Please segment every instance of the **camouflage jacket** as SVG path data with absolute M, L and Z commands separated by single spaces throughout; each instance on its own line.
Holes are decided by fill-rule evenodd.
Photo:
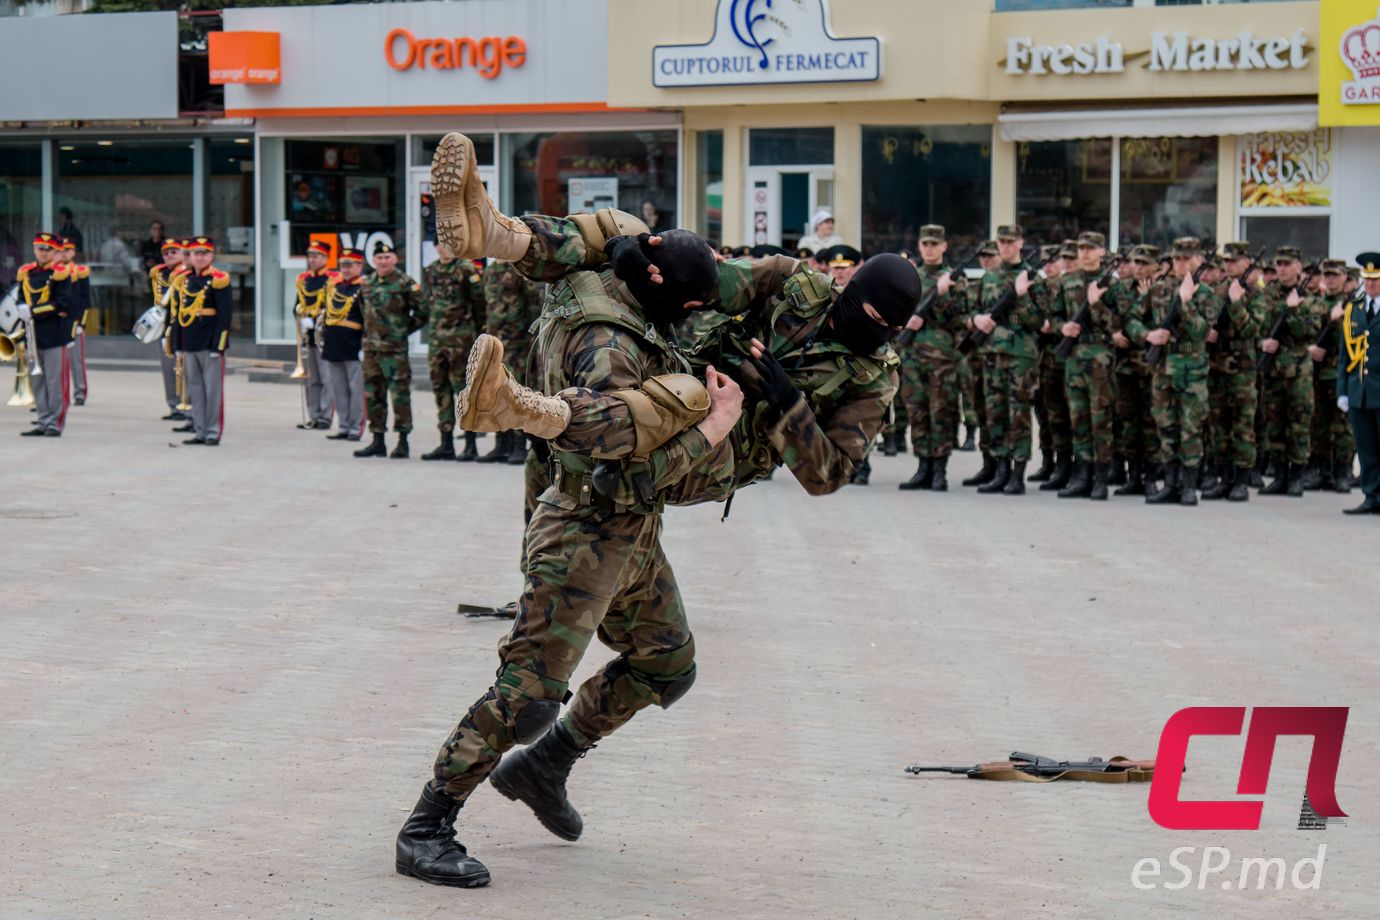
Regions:
M 1116 279 L 1112 285 L 1115 290 L 1115 298 L 1119 311 L 1119 319 L 1123 335 L 1130 339 L 1130 323 L 1133 318 L 1143 323 L 1149 300 L 1148 294 L 1141 292 L 1138 282 L 1129 275 Z M 1127 348 L 1117 348 L 1117 372 L 1127 374 L 1148 373 L 1149 369 L 1144 358 L 1145 344 L 1132 341 Z
M 1337 306 L 1345 306 L 1352 296 L 1343 291 L 1331 295 L 1320 292 L 1311 299 L 1318 316 L 1320 336 L 1324 328 L 1331 328 L 1322 343 L 1327 356 L 1320 362 L 1314 362 L 1314 376 L 1319 379 L 1333 381 L 1337 376 L 1338 353 L 1342 348 L 1343 333 L 1342 328 L 1344 319 L 1340 318 L 1334 322 L 1330 318 L 1331 310 Z
M 956 361 L 959 355 L 956 346 L 957 340 L 966 334 L 969 305 L 968 283 L 966 277 L 951 288 L 949 294 L 942 297 L 936 296 L 932 312 L 934 320 L 916 333 L 909 349 L 924 362 Z M 938 277 L 952 270 L 948 265 L 932 266 L 922 265 L 917 267 L 922 286 L 921 301 L 937 286 Z
M 1247 288 L 1241 299 L 1234 303 L 1229 299 L 1232 280 L 1228 278 L 1213 288 L 1218 302 L 1216 322 L 1225 322 L 1225 329 L 1219 336 L 1218 342 L 1210 346 L 1213 367 L 1218 370 L 1236 372 L 1246 363 L 1253 365 L 1258 356 L 1257 343 L 1263 318 L 1262 303 L 1258 296 L 1258 289 Z M 1226 319 L 1221 320 L 1224 310 Z
M 364 290 L 365 350 L 377 353 L 405 353 L 408 346 L 407 338 L 425 324 L 425 312 L 421 305 L 420 286 L 403 272 L 396 269 L 386 277 L 375 274 L 368 276 Z
M 1313 344 L 1322 328 L 1323 323 L 1314 297 L 1305 294 L 1297 307 L 1287 306 L 1288 293 L 1291 289 L 1276 281 L 1265 286 L 1258 296 L 1261 324 L 1259 334 L 1261 339 L 1268 338 L 1277 319 L 1283 314 L 1284 322 L 1278 335 L 1279 347 L 1270 373 L 1275 376 L 1292 377 L 1312 362 L 1306 348 Z
M 1039 357 L 1037 333 L 1044 321 L 1042 299 L 1047 296 L 1043 280 L 1036 275 L 1027 294 L 1017 298 L 1013 309 L 1007 314 L 1006 322 L 999 324 L 979 350 L 982 354 L 993 353 L 1034 360 Z M 1024 260 L 1015 265 L 1003 263 L 995 272 L 986 272 L 979 282 L 977 296 L 971 304 L 972 315 L 991 313 L 1007 291 L 1013 289 L 1016 276 L 1030 267 Z
M 458 348 L 472 342 L 483 325 L 484 317 L 483 295 L 478 268 L 468 260 L 455 259 L 447 263 L 438 260 L 425 268 L 423 274 L 422 295 L 417 306 L 426 324 L 426 339 L 429 348 Z
M 542 313 L 542 293 L 539 285 L 523 277 L 512 262 L 492 262 L 483 270 L 482 291 L 487 307 L 485 331 L 497 337 L 508 347 L 525 340 L 532 322 Z
M 1099 302 L 1091 308 L 1088 322 L 1083 325 L 1075 350 L 1093 349 L 1103 352 L 1114 350 L 1113 336 L 1123 329 L 1122 309 L 1117 299 L 1121 289 L 1114 283 L 1110 283 Z M 1085 272 L 1079 268 L 1065 273 L 1057 280 L 1050 313 L 1050 321 L 1055 333 L 1062 339 L 1059 327 L 1065 322 L 1072 322 L 1088 299 L 1088 286 L 1102 272 Z
M 1163 351 L 1167 355 L 1180 354 L 1184 355 L 1205 356 L 1206 335 L 1210 324 L 1216 317 L 1217 301 L 1210 288 L 1201 282 L 1187 304 L 1180 303 L 1179 293 L 1180 279 L 1171 276 L 1156 282 L 1151 288 L 1142 309 L 1135 313 L 1127 313 L 1124 334 L 1143 350 L 1149 347 L 1146 338 L 1151 331 L 1161 328 L 1173 310 L 1174 304 L 1179 303 L 1179 317 L 1174 333 Z

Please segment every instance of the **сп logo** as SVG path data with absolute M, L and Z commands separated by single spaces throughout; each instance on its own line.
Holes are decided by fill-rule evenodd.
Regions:
M 775 38 L 760 39 L 756 33 L 759 24 L 768 19 L 767 14 L 755 12 L 760 3 L 764 3 L 765 8 L 769 10 L 774 0 L 732 0 L 730 14 L 732 29 L 736 38 L 747 47 L 756 49 L 761 55 L 761 68 L 766 69 L 770 64 L 765 48 L 774 43 Z M 785 26 L 779 18 L 772 17 L 772 21 L 779 26 Z

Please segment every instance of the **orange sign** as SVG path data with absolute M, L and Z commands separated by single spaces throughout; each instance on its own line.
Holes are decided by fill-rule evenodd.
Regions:
M 333 232 L 311 232 L 309 236 L 309 243 L 319 241 L 325 244 L 329 249 L 326 265 L 328 269 L 335 270 L 338 266 L 338 260 L 340 248 L 338 234 Z
M 208 36 L 210 83 L 215 85 L 232 84 L 277 84 L 281 83 L 280 36 L 278 32 L 244 32 L 211 32 Z
M 433 38 L 417 38 L 409 29 L 395 28 L 388 33 L 385 40 L 385 56 L 390 67 L 399 71 L 406 71 L 414 68 L 442 70 L 461 69 L 471 65 L 486 79 L 495 79 L 505 67 L 514 68 L 524 65 L 527 54 L 525 39 L 517 36 L 489 36 L 476 39 L 468 36 L 453 39 Z

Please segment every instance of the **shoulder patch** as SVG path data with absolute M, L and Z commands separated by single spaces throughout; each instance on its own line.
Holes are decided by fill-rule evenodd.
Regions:
M 305 271 L 298 274 L 296 281 L 300 282 L 304 281 L 310 277 L 312 273 L 309 271 Z
M 31 271 L 36 267 L 36 263 L 28 263 L 21 266 L 20 267 L 17 272 L 17 280 L 22 280 L 26 279 Z
M 73 274 L 78 279 L 87 279 L 90 275 L 90 270 L 89 266 L 83 265 L 75 266 Z
M 61 267 L 53 269 L 52 274 L 53 280 L 70 280 L 71 274 L 71 270 L 65 265 Z
M 218 289 L 224 289 L 229 287 L 230 281 L 230 276 L 226 273 L 213 270 L 209 286 Z

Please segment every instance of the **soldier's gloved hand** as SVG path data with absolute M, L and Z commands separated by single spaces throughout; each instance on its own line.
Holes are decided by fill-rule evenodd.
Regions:
M 661 273 L 651 259 L 655 252 L 651 234 L 643 233 L 636 237 L 616 236 L 607 240 L 604 245 L 605 251 L 615 276 L 626 283 L 633 283 L 646 280 L 649 276 L 654 283 L 662 283 Z
M 778 418 L 791 408 L 800 397 L 800 392 L 794 385 L 778 360 L 765 347 L 758 339 L 752 339 L 751 354 L 747 360 L 756 372 L 758 389 L 764 402 L 773 410 L 772 414 Z

